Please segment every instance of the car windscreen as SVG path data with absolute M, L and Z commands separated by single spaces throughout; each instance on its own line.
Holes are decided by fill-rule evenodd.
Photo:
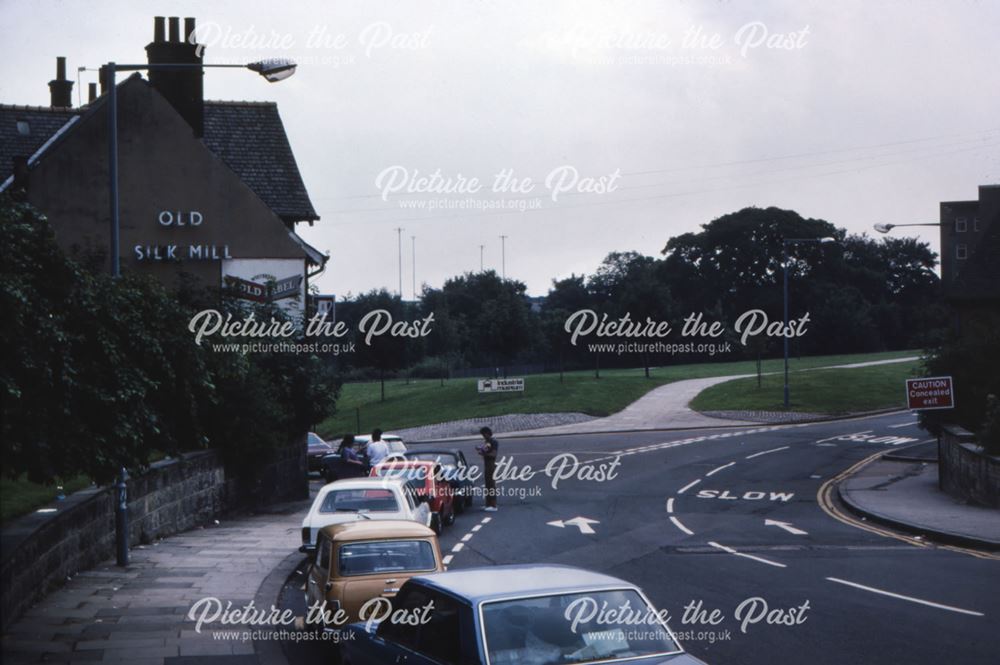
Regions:
M 614 660 L 678 652 L 680 648 L 667 631 L 653 610 L 635 590 L 611 590 L 546 596 L 483 603 L 482 610 L 486 647 L 490 665 L 546 665 Z M 606 608 L 627 608 L 625 612 L 607 613 Z
M 418 494 L 426 493 L 427 479 L 432 473 L 427 467 L 402 467 L 391 464 L 386 464 L 375 467 L 375 473 L 380 477 L 385 477 L 405 480 L 408 489 Z
M 384 440 L 387 445 L 388 449 L 390 453 L 403 453 L 406 451 L 406 447 L 403 441 L 398 439 L 391 439 L 387 440 Z
M 365 511 L 372 512 L 399 512 L 400 508 L 396 498 L 392 491 L 387 489 L 333 489 L 327 493 L 319 509 L 320 513 L 351 512 Z
M 316 434 L 311 432 L 308 435 L 308 445 L 315 446 L 324 446 L 329 447 L 329 444 Z
M 417 572 L 434 571 L 437 567 L 433 549 L 429 542 L 421 540 L 399 540 L 395 541 L 348 543 L 341 546 L 338 561 L 340 576 L 352 576 L 393 572 Z

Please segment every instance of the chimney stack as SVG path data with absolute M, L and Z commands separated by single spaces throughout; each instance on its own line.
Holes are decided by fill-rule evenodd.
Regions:
M 149 69 L 149 80 L 153 87 L 168 100 L 171 104 L 191 126 L 196 136 L 201 137 L 203 133 L 204 118 L 203 83 L 203 69 L 199 67 L 188 69 L 166 70 Z M 167 21 L 169 39 L 165 38 L 164 17 L 154 17 L 154 40 L 146 46 L 147 60 L 150 65 L 173 63 L 192 64 L 201 65 L 202 59 L 198 52 L 198 45 L 194 43 L 195 18 L 185 18 L 183 40 L 180 31 L 180 17 L 170 17 Z
M 98 96 L 96 83 L 91 82 L 88 86 L 88 103 L 92 103 L 96 100 Z
M 66 57 L 57 57 L 57 71 L 56 78 L 49 82 L 50 94 L 50 105 L 53 107 L 61 107 L 65 108 L 72 107 L 71 92 L 72 94 L 73 81 L 66 79 Z

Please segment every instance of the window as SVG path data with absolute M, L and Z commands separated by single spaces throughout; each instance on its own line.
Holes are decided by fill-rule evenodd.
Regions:
M 16 120 L 16 127 L 18 134 L 22 136 L 26 136 L 30 135 L 30 123 L 26 120 Z
M 978 233 L 981 229 L 980 223 L 980 219 L 978 217 L 974 217 L 976 218 L 973 218 L 973 230 Z
M 325 571 L 329 570 L 331 555 L 331 542 L 327 537 L 320 536 L 320 545 L 317 552 L 316 566 Z
M 386 640 L 413 649 L 417 648 L 420 625 L 411 625 L 402 621 L 383 620 L 379 623 L 376 634 Z M 401 609 L 409 614 L 417 614 L 421 608 L 425 608 L 430 601 L 429 593 L 422 587 L 409 582 L 395 598 L 391 600 L 393 613 Z
M 968 250 L 967 245 L 963 244 L 957 244 L 956 247 L 956 259 L 960 260 L 964 260 L 968 258 Z
M 319 509 L 319 513 L 350 512 L 399 512 L 400 507 L 392 491 L 387 489 L 346 489 L 342 490 L 331 490 L 325 497 Z
M 458 663 L 461 659 L 461 624 L 460 615 L 461 607 L 454 599 L 436 592 L 431 596 L 434 606 L 426 624 L 421 626 L 418 638 L 417 651 L 440 663 L 444 663 L 449 665 Z
M 964 217 L 959 217 L 955 219 L 955 231 L 958 233 L 963 233 L 967 231 L 967 219 Z
M 393 541 L 349 543 L 341 546 L 339 554 L 339 574 L 345 576 L 366 575 L 379 573 L 433 571 L 438 567 L 432 546 L 428 541 L 402 541 Z

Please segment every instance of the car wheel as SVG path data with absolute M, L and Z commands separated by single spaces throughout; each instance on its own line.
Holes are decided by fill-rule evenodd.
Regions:
M 454 503 L 453 507 L 444 523 L 448 526 L 454 525 L 456 517 L 456 513 L 454 509 Z
M 432 513 L 430 527 L 439 537 L 442 533 L 443 529 L 442 521 L 440 513 L 434 512 L 436 513 Z
M 453 497 L 453 511 L 460 514 L 464 512 L 466 505 L 464 496 L 456 493 Z

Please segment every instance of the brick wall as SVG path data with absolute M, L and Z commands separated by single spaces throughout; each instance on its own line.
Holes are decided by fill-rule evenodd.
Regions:
M 984 454 L 974 442 L 974 435 L 958 426 L 946 425 L 938 440 L 939 474 L 940 488 L 954 497 L 987 507 L 1000 508 L 1000 458 Z

